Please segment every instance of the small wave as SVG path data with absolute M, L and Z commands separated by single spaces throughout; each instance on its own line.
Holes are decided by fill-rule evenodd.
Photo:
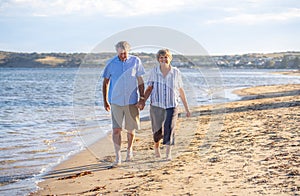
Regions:
M 46 149 L 39 149 L 27 151 L 22 152 L 22 153 L 27 154 L 32 154 L 44 152 L 48 152 L 56 150 L 56 147 L 49 147 Z
M 12 160 L 8 159 L 6 160 L 0 161 L 0 165 L 12 164 L 13 163 L 18 162 L 16 160 Z
M 33 178 L 34 176 L 34 174 L 26 174 L 24 175 L 20 175 L 4 176 L 0 176 L 0 186 L 2 186 L 13 183 L 18 182 L 18 181 L 30 178 Z
M 56 132 L 56 134 L 63 135 L 74 135 L 74 136 L 78 134 L 79 131 L 78 130 L 75 130 L 71 131 L 62 131 Z
M 23 158 L 19 160 L 11 160 L 14 161 L 10 163 L 16 162 L 20 162 L 19 163 L 23 162 L 25 163 L 34 161 L 43 160 L 48 160 L 55 159 L 60 156 L 59 155 L 58 153 L 53 153 L 51 157 L 50 154 L 52 153 L 48 153 L 43 156 L 42 155 L 31 157 L 33 158 Z M 28 167 L 30 166 L 25 166 Z
M 51 139 L 46 139 L 42 141 L 47 145 L 50 145 L 56 142 L 56 140 L 55 139 L 49 140 Z
M 17 145 L 15 146 L 10 146 L 4 147 L 0 147 L 0 151 L 10 150 L 19 149 L 29 147 L 31 146 L 25 145 Z

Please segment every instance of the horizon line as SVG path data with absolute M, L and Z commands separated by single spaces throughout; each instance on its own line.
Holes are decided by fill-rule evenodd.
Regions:
M 252 52 L 254 51 L 235 53 L 207 53 L 207 55 L 212 56 L 225 56 L 227 55 L 232 56 L 237 55 L 262 54 L 271 54 L 290 53 L 300 53 L 300 50 L 288 50 L 284 51 L 275 51 L 269 52 L 271 51 L 261 52 Z M 76 51 L 72 52 L 62 51 L 51 51 L 53 52 L 45 51 L 39 51 L 41 52 L 33 51 L 14 51 L 0 50 L 0 52 L 15 53 L 23 53 L 25 54 L 36 53 L 40 54 L 45 53 L 45 54 L 49 53 L 63 53 L 70 54 L 81 53 L 86 54 L 93 53 L 97 54 L 97 52 L 92 52 Z M 156 52 L 142 51 L 129 51 L 129 53 L 141 53 L 152 54 L 156 54 Z M 103 53 L 117 53 L 113 51 L 108 51 L 106 52 L 100 52 Z M 192 54 L 185 54 L 188 56 L 196 56 L 198 55 Z M 179 54 L 175 54 L 173 55 L 177 55 Z M 202 53 L 201 57 L 203 55 Z

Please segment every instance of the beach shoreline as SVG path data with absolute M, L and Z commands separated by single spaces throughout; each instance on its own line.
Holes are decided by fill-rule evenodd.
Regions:
M 300 70 L 295 70 L 293 71 L 285 71 L 271 72 L 274 74 L 280 74 L 287 75 L 296 76 L 300 76 Z
M 169 162 L 162 159 L 155 159 L 153 155 L 151 128 L 149 121 L 142 121 L 142 128 L 137 134 L 134 147 L 135 157 L 133 162 L 125 163 L 117 168 L 109 169 L 114 159 L 112 142 L 109 135 L 93 145 L 64 161 L 43 177 L 44 181 L 37 184 L 41 189 L 29 195 L 158 195 L 199 195 L 243 195 L 247 194 L 254 195 L 264 194 L 269 195 L 296 195 L 300 193 L 299 166 L 299 132 L 297 124 L 300 120 L 299 114 L 300 104 L 300 85 L 296 84 L 292 85 L 262 86 L 238 90 L 234 92 L 244 98 L 243 100 L 222 104 L 198 107 L 193 109 L 191 118 L 179 118 L 177 125 L 177 140 L 174 150 L 173 160 Z M 123 155 L 125 155 L 126 138 L 123 132 Z

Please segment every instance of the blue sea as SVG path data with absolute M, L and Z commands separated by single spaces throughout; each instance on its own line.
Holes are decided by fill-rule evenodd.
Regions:
M 86 146 L 96 141 L 110 130 L 110 115 L 102 108 L 101 79 L 101 69 L 53 68 L 0 68 L 0 150 L 0 195 L 26 195 L 36 189 L 42 175 L 71 155 L 80 151 Z M 230 92 L 235 89 L 261 85 L 286 84 L 300 84 L 300 77 L 269 73 L 282 70 L 240 69 L 231 69 L 204 71 L 194 69 L 182 68 L 182 72 L 186 94 L 191 106 L 196 106 L 237 100 L 241 98 Z M 142 117 L 148 115 L 147 107 L 141 114 Z

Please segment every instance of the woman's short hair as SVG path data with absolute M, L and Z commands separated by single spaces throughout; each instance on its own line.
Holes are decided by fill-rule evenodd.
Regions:
M 170 59 L 171 60 L 172 60 L 172 56 L 171 52 L 167 49 L 161 49 L 157 52 L 156 57 L 159 62 L 159 58 L 162 54 L 164 56 L 165 55 L 169 57 Z
M 118 42 L 115 46 L 116 52 L 118 49 L 118 48 L 122 49 L 126 51 L 129 51 L 131 46 L 130 45 L 127 41 L 122 41 Z

